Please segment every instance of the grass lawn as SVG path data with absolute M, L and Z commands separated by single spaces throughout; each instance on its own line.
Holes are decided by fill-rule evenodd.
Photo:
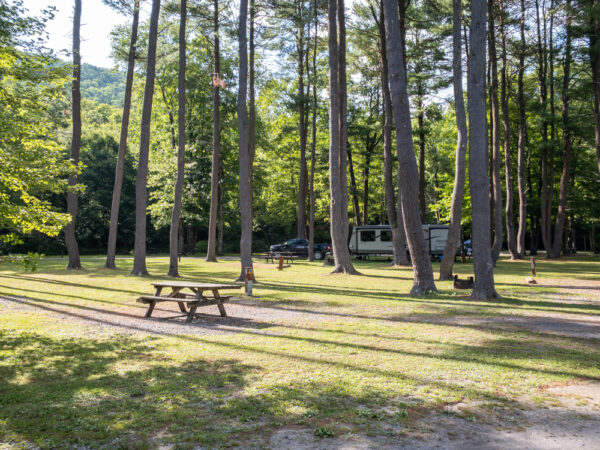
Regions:
M 466 291 L 454 291 L 450 282 L 437 282 L 440 292 L 419 299 L 406 296 L 412 284 L 412 270 L 391 268 L 386 261 L 355 262 L 363 276 L 330 276 L 328 266 L 300 261 L 281 272 L 261 261 L 254 266 L 257 280 L 254 300 L 231 300 L 231 312 L 250 308 L 257 313 L 245 320 L 199 318 L 190 326 L 173 319 L 179 332 L 165 331 L 163 319 L 142 320 L 145 307 L 134 302 L 139 295 L 152 293 L 150 281 L 167 279 L 168 257 L 150 257 L 147 264 L 153 277 L 128 277 L 132 259 L 119 259 L 120 271 L 103 270 L 103 257 L 83 257 L 84 271 L 66 271 L 66 258 L 45 258 L 35 274 L 4 263 L 0 269 L 0 328 L 0 447 L 103 447 L 142 448 L 173 444 L 177 447 L 268 446 L 271 433 L 284 428 L 307 428 L 326 443 L 329 436 L 404 436 L 419 432 L 421 418 L 432 411 L 443 412 L 451 404 L 470 401 L 481 406 L 467 420 L 485 421 L 498 411 L 523 409 L 533 401 L 542 406 L 555 401 L 544 389 L 550 386 L 600 380 L 600 347 L 597 340 L 517 326 L 523 321 L 544 318 L 594 317 L 600 313 L 600 258 L 584 257 L 538 263 L 540 286 L 523 285 L 523 280 L 529 273 L 529 262 L 500 261 L 495 277 L 502 299 L 491 303 L 465 300 Z M 232 282 L 239 273 L 239 261 L 204 262 L 201 258 L 183 258 L 180 270 L 186 280 Z M 458 273 L 472 274 L 471 264 L 456 264 Z M 95 319 L 94 315 L 103 311 L 120 320 Z M 218 314 L 214 307 L 200 312 Z M 151 324 L 142 330 L 137 323 Z

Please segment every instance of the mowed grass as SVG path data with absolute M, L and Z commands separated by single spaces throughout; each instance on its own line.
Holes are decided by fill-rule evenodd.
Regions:
M 410 433 L 419 427 L 420 416 L 460 401 L 476 401 L 490 408 L 519 408 L 532 397 L 543 403 L 547 398 L 543 388 L 555 384 L 600 380 L 600 345 L 595 341 L 501 326 L 500 318 L 508 316 L 590 316 L 600 314 L 600 306 L 582 294 L 570 294 L 568 302 L 559 295 L 564 289 L 558 281 L 546 287 L 523 285 L 523 280 L 529 273 L 529 262 L 500 261 L 496 273 L 497 287 L 503 298 L 492 302 L 468 301 L 466 291 L 454 291 L 450 282 L 437 282 L 440 292 L 419 299 L 407 296 L 412 283 L 412 270 L 391 268 L 386 261 L 356 262 L 363 276 L 328 275 L 330 268 L 301 260 L 280 273 L 273 264 L 256 263 L 255 307 L 298 313 L 297 319 L 255 319 L 253 326 L 239 327 L 233 333 L 181 334 L 136 332 L 135 326 L 103 327 L 101 322 L 79 320 L 79 311 L 88 316 L 97 310 L 128 311 L 143 316 L 144 308 L 134 302 L 139 295 L 151 293 L 150 281 L 167 279 L 168 257 L 150 257 L 147 264 L 153 277 L 128 277 L 132 259 L 120 259 L 118 271 L 103 270 L 103 257 L 85 257 L 83 271 L 65 271 L 66 259 L 46 258 L 35 273 L 25 273 L 13 265 L 0 265 L 0 296 L 21 298 L 37 309 L 0 306 L 0 446 L 152 448 L 165 443 L 179 447 L 265 446 L 272 432 L 283 427 L 306 427 L 321 436 L 389 435 Z M 600 259 L 581 258 L 537 263 L 540 279 L 554 280 L 569 279 L 585 289 L 587 280 L 600 280 Z M 201 258 L 184 258 L 179 269 L 185 280 L 231 282 L 240 274 L 239 261 L 204 262 Z M 456 264 L 458 274 L 472 274 L 471 264 Z M 67 306 L 69 312 L 59 317 L 52 311 Z

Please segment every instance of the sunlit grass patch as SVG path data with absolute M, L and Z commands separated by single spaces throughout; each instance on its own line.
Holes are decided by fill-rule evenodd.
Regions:
M 497 286 L 503 298 L 494 302 L 470 301 L 465 291 L 453 291 L 451 282 L 438 282 L 439 293 L 417 298 L 407 296 L 412 283 L 412 270 L 391 268 L 386 261 L 356 262 L 363 276 L 330 276 L 328 267 L 300 260 L 281 272 L 272 264 L 256 263 L 255 297 L 241 303 L 256 311 L 255 326 L 240 326 L 227 333 L 186 334 L 184 323 L 179 333 L 138 331 L 134 326 L 146 309 L 134 299 L 151 291 L 150 281 L 166 279 L 167 257 L 149 257 L 150 278 L 128 277 L 131 259 L 118 260 L 119 271 L 103 270 L 103 258 L 83 258 L 85 271 L 65 271 L 66 260 L 55 257 L 43 260 L 37 273 L 24 273 L 8 265 L 0 265 L 0 296 L 15 298 L 0 305 L 0 444 L 49 447 L 88 446 L 154 447 L 160 443 L 214 446 L 268 439 L 271 432 L 282 427 L 305 427 L 326 437 L 328 429 L 337 436 L 410 431 L 426 410 L 445 410 L 447 405 L 470 401 L 509 407 L 532 398 L 541 403 L 550 401 L 543 392 L 544 385 L 600 379 L 600 351 L 596 341 L 531 330 L 517 326 L 508 319 L 535 317 L 593 317 L 599 313 L 599 303 L 575 296 L 562 302 L 563 287 L 523 286 L 522 281 L 528 273 L 528 262 L 501 261 L 496 271 Z M 580 287 L 600 278 L 600 263 L 592 258 L 538 263 L 540 279 L 575 279 Z M 229 283 L 239 275 L 239 261 L 205 262 L 199 258 L 183 258 L 180 270 L 186 280 Z M 100 311 L 125 318 L 117 326 L 88 320 Z M 471 264 L 455 266 L 462 275 L 472 274 Z M 277 311 L 282 314 L 261 318 L 261 311 Z

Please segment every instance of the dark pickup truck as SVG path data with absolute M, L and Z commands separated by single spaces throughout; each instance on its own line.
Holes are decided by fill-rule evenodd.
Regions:
M 304 239 L 291 239 L 282 244 L 270 245 L 270 252 L 288 252 L 296 256 L 301 256 L 308 257 L 308 241 Z M 314 258 L 317 260 L 322 260 L 327 253 L 331 251 L 331 246 L 328 244 L 314 244 Z

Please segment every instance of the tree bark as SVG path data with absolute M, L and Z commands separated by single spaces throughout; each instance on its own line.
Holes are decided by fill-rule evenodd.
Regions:
M 541 120 L 540 124 L 541 130 L 541 150 L 540 154 L 541 166 L 540 201 L 541 199 L 540 212 L 540 221 L 541 235 L 544 247 L 547 252 L 551 246 L 551 227 L 550 218 L 548 215 L 548 202 L 551 201 L 552 194 L 548 187 L 548 151 L 549 147 L 548 132 L 547 107 L 547 74 L 548 70 L 547 63 L 546 35 L 547 31 L 546 24 L 546 18 L 545 1 L 543 7 L 543 27 L 544 31 L 542 36 L 539 11 L 540 9 L 538 0 L 536 0 L 535 6 L 536 12 L 537 43 L 538 59 L 538 83 L 539 97 L 541 105 Z
M 317 0 L 314 0 L 313 9 L 314 7 L 314 33 L 312 63 L 312 74 L 313 78 L 312 85 L 312 129 L 311 150 L 310 165 L 309 188 L 309 241 L 308 258 L 310 262 L 314 261 L 314 244 L 315 232 L 314 228 L 315 222 L 315 201 L 314 182 L 316 158 L 317 121 L 317 91 L 316 87 L 317 79 L 317 67 L 316 63 L 317 57 L 318 31 L 318 7 Z
M 562 250 L 564 229 L 567 212 L 567 200 L 570 175 L 571 150 L 572 144 L 571 140 L 570 107 L 570 94 L 569 89 L 572 55 L 571 51 L 572 37 L 572 32 L 571 25 L 572 19 L 571 0 L 566 0 L 566 24 L 565 55 L 563 69 L 562 104 L 562 117 L 563 131 L 562 135 L 563 157 L 563 165 L 560 183 L 558 205 L 558 209 L 555 226 L 553 244 L 550 256 L 552 258 L 559 258 Z
M 249 96 L 248 103 L 249 123 L 248 127 L 249 131 L 249 136 L 248 140 L 250 159 L 250 181 L 252 189 L 250 190 L 251 205 L 253 209 L 253 187 L 254 183 L 253 176 L 253 167 L 256 149 L 256 118 L 255 85 L 255 17 L 256 11 L 255 4 L 255 0 L 249 0 L 249 11 L 250 15 L 249 22 L 249 57 L 248 82 Z
M 183 189 L 185 174 L 185 167 L 186 115 L 186 94 L 185 89 L 186 85 L 185 81 L 186 71 L 186 30 L 187 8 L 187 0 L 181 0 L 180 5 L 179 48 L 178 91 L 178 145 L 177 168 L 177 175 L 174 193 L 174 205 L 172 211 L 170 234 L 170 260 L 168 276 L 175 277 L 179 277 L 178 268 L 178 264 L 179 254 L 181 250 L 178 244 L 178 233 L 179 229 L 178 225 L 181 217 L 182 205 Z
M 71 221 L 66 226 L 64 230 L 65 236 L 65 242 L 68 254 L 68 269 L 81 269 L 81 264 L 78 244 L 76 236 L 76 224 L 78 209 L 78 196 L 75 190 L 78 182 L 78 175 L 80 155 L 81 137 L 81 95 L 80 91 L 81 69 L 80 42 L 81 0 L 75 0 L 74 14 L 73 19 L 73 67 L 72 90 L 72 137 L 70 155 L 71 170 L 68 179 L 68 183 L 69 189 L 67 193 L 67 212 L 71 217 Z
M 518 157 L 518 180 L 519 202 L 519 225 L 517 237 L 517 251 L 520 258 L 524 257 L 526 252 L 525 245 L 525 241 L 527 222 L 527 201 L 525 177 L 525 150 L 527 139 L 526 109 L 524 93 L 523 79 L 525 68 L 525 53 L 526 49 L 525 36 L 525 7 L 524 0 L 521 0 L 520 37 L 519 69 L 518 74 L 518 98 L 519 120 Z
M 213 92 L 212 151 L 211 178 L 211 194 L 209 224 L 206 261 L 211 262 L 216 262 L 216 245 L 219 192 L 219 180 L 221 151 L 220 147 L 221 143 L 220 128 L 220 55 L 219 22 L 219 0 L 213 0 L 214 57 Z
M 495 264 L 501 252 L 503 240 L 502 205 L 502 190 L 500 174 L 501 157 L 500 152 L 500 127 L 498 97 L 498 82 L 497 57 L 495 31 L 495 19 L 494 2 L 489 0 L 489 49 L 491 69 L 490 95 L 491 101 L 492 141 L 492 167 L 491 165 L 492 179 L 493 218 L 494 239 L 492 249 L 492 259 Z
M 388 66 L 386 51 L 385 22 L 384 8 L 381 0 L 379 1 L 379 18 L 372 6 L 370 7 L 374 19 L 378 26 L 379 49 L 381 57 L 380 66 L 380 75 L 383 103 L 382 126 L 383 153 L 384 155 L 384 175 L 385 203 L 388 223 L 391 229 L 393 256 L 393 264 L 395 267 L 400 266 L 409 266 L 409 262 L 406 250 L 406 239 L 402 217 L 398 215 L 397 211 L 393 172 L 394 161 L 392 154 L 392 134 L 393 124 L 391 96 L 389 87 Z M 401 205 L 399 209 L 401 212 Z
M 404 63 L 405 48 L 403 48 L 400 30 L 398 4 L 395 0 L 383 0 L 385 21 L 386 39 L 386 50 L 388 62 L 390 88 L 396 132 L 397 153 L 400 179 L 405 182 L 400 183 L 400 188 L 403 218 L 413 267 L 414 280 L 410 295 L 423 295 L 429 291 L 437 291 L 433 278 L 433 273 L 429 253 L 424 238 L 418 203 L 418 187 L 406 180 L 414 180 L 418 178 L 418 170 L 414 150 L 410 109 L 407 88 L 407 75 Z
M 306 154 L 308 127 L 307 122 L 307 109 L 305 87 L 305 31 L 303 13 L 303 5 L 300 4 L 297 11 L 300 20 L 297 26 L 297 36 L 296 40 L 298 64 L 297 66 L 298 74 L 299 121 L 300 166 L 299 171 L 299 177 L 297 215 L 297 239 L 304 239 L 306 235 L 306 209 L 307 187 L 307 167 Z
M 349 145 L 347 148 L 348 165 L 348 169 L 350 174 L 350 183 L 353 206 L 355 221 L 355 225 L 362 225 L 361 218 L 356 180 L 351 148 Z
M 470 41 L 467 83 L 468 96 L 469 134 L 469 177 L 472 202 L 472 243 L 475 280 L 471 298 L 478 300 L 485 300 L 499 297 L 495 290 L 493 268 L 493 263 L 491 255 L 489 185 L 489 180 L 486 169 L 487 161 L 487 135 L 485 89 L 485 71 L 486 13 L 487 9 L 485 0 L 471 0 L 471 18 Z
M 243 280 L 246 268 L 253 269 L 252 254 L 252 171 L 251 166 L 252 156 L 250 151 L 247 100 L 248 62 L 247 30 L 248 14 L 248 0 L 240 0 L 239 35 L 239 83 L 237 104 L 238 112 L 239 138 L 239 184 L 241 223 L 241 237 L 240 241 L 241 269 L 239 280 Z
M 467 126 L 462 83 L 463 74 L 462 67 L 462 42 L 461 29 L 462 5 L 461 0 L 453 0 L 453 81 L 457 134 L 457 145 L 455 159 L 455 178 L 452 199 L 450 221 L 447 240 L 440 267 L 440 280 L 453 280 L 453 266 L 460 238 L 462 211 L 462 204 L 464 196 L 467 143 Z
M 224 192 L 224 186 L 220 181 L 218 192 L 218 206 L 217 243 L 217 255 L 222 257 L 223 253 L 224 229 L 224 214 L 223 210 Z M 223 176 L 222 163 L 219 169 L 219 179 L 222 180 Z
M 134 0 L 133 15 L 128 62 L 122 119 L 119 144 L 115 174 L 110 216 L 109 232 L 105 267 L 109 269 L 116 269 L 115 259 L 116 255 L 116 246 L 119 214 L 125 159 L 127 148 L 128 129 L 129 123 L 136 54 L 136 48 L 138 33 L 139 18 L 140 0 Z
M 134 263 L 131 275 L 138 276 L 147 275 L 146 260 L 146 236 L 147 202 L 148 195 L 147 188 L 148 167 L 151 124 L 152 106 L 154 90 L 157 39 L 160 8 L 160 0 L 153 0 L 150 21 L 146 77 L 141 123 L 140 146 L 136 186 L 136 220 L 134 254 Z
M 600 21 L 598 16 L 599 12 L 599 0 L 589 0 L 591 12 L 590 17 L 590 28 L 588 36 L 589 40 L 590 56 L 590 60 L 592 75 L 592 86 L 594 101 L 593 109 L 595 122 L 595 138 L 598 168 L 600 174 L 600 41 Z
M 329 67 L 330 107 L 329 122 L 330 138 L 329 159 L 330 181 L 330 222 L 333 254 L 335 267 L 332 273 L 358 274 L 351 261 L 348 245 L 348 205 L 347 182 L 347 102 L 346 79 L 346 40 L 344 0 L 329 0 L 328 16 L 329 22 Z
M 417 95 L 416 99 L 417 119 L 418 126 L 419 146 L 419 204 L 421 221 L 423 224 L 427 223 L 427 211 L 425 193 L 426 186 L 425 179 L 425 138 L 424 121 L 423 98 L 424 93 L 423 90 L 422 81 L 419 79 L 417 83 Z
M 371 156 L 375 146 L 373 143 L 368 143 L 365 154 L 365 164 L 363 174 L 363 210 L 362 212 L 363 216 L 362 223 L 366 225 L 370 221 L 368 220 L 369 206 L 369 181 L 371 160 Z M 376 139 L 374 142 L 378 142 Z
M 554 4 L 554 0 L 551 0 L 550 9 L 549 44 L 549 69 L 548 67 L 549 83 L 550 136 L 548 171 L 548 177 L 549 183 L 548 187 L 547 210 L 548 233 L 550 245 L 546 250 L 546 258 L 550 258 L 553 244 L 552 225 L 552 215 L 554 192 L 554 181 L 556 138 L 556 118 L 554 72 Z
M 166 80 L 161 80 L 159 75 L 156 80 L 158 82 L 162 98 L 166 108 L 169 122 L 169 126 L 171 141 L 171 146 L 174 153 L 177 151 L 177 139 L 175 130 L 175 126 L 174 113 L 172 109 L 172 106 L 167 96 L 165 88 Z
M 504 129 L 505 176 L 506 193 L 505 216 L 505 220 L 507 236 L 507 246 L 512 260 L 520 258 L 517 248 L 514 221 L 514 189 L 513 170 L 511 156 L 511 129 L 509 109 L 509 95 L 508 62 L 507 54 L 506 33 L 504 19 L 504 1 L 500 0 L 500 14 L 501 56 L 502 60 L 501 77 L 501 106 Z
M 379 49 L 381 57 L 381 85 L 383 102 L 382 127 L 382 134 L 384 158 L 384 172 L 385 206 L 388 223 L 391 229 L 393 257 L 393 267 L 410 265 L 407 252 L 407 243 L 402 212 L 401 194 L 399 190 L 397 201 L 395 193 L 393 171 L 394 162 L 392 152 L 393 109 L 389 83 L 389 70 L 387 58 L 387 51 L 385 29 L 385 17 L 383 1 L 379 1 L 379 18 L 372 5 L 370 8 L 374 19 L 378 26 L 379 38 Z M 401 180 L 400 171 L 396 170 L 396 180 L 399 187 Z M 404 14 L 400 13 L 400 26 L 402 26 Z M 404 4 L 401 0 L 399 7 L 404 8 Z M 401 29 L 401 38 L 405 30 Z

